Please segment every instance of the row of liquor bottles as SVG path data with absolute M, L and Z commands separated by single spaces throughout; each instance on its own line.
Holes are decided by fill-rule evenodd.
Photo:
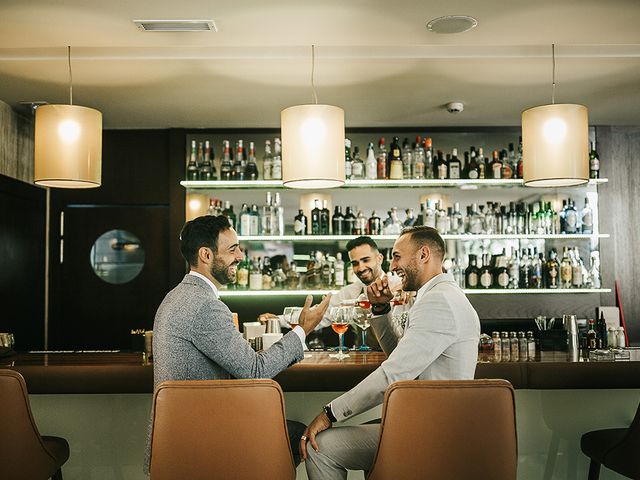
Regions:
M 487 202 L 486 206 L 474 203 L 466 207 L 466 216 L 462 213 L 458 202 L 445 209 L 442 201 L 427 201 L 420 205 L 420 211 L 417 216 L 412 208 L 405 209 L 405 218 L 400 221 L 396 207 L 387 210 L 387 216 L 384 220 L 373 211 L 370 217 L 366 217 L 361 209 L 355 213 L 351 206 L 347 206 L 344 213 L 341 206 L 336 206 L 332 216 L 326 201 L 315 200 L 309 219 L 301 208 L 293 220 L 294 235 L 390 235 L 399 234 L 405 226 L 424 225 L 434 227 L 442 234 L 496 234 L 500 235 L 521 234 L 593 234 L 595 218 L 587 197 L 581 209 L 577 210 L 573 199 L 563 200 L 563 207 L 557 211 L 553 209 L 551 202 L 510 202 L 508 206 L 495 202 Z M 279 193 L 266 192 L 266 203 L 262 206 L 243 204 L 238 218 L 230 202 L 225 202 L 223 207 L 222 200 L 211 198 L 208 214 L 227 216 L 240 235 L 259 235 L 280 236 L 285 234 L 284 212 Z
M 493 331 L 491 336 L 484 334 L 481 335 L 478 348 L 479 360 L 487 362 L 504 362 L 535 361 L 537 349 L 533 331 L 522 332 Z
M 491 158 L 485 157 L 483 148 L 472 146 L 459 159 L 457 147 L 445 155 L 443 150 L 434 150 L 432 138 L 418 136 L 412 145 L 406 137 L 401 145 L 398 137 L 394 137 L 388 151 L 384 137 L 379 139 L 377 152 L 372 141 L 368 143 L 364 160 L 357 145 L 353 147 L 350 139 L 345 139 L 345 179 L 393 180 L 424 179 L 502 179 L 523 178 L 523 162 L 521 137 L 516 151 L 513 143 L 509 143 L 508 149 L 493 150 Z M 271 140 L 266 140 L 262 162 L 261 174 L 256 158 L 255 142 L 249 142 L 249 148 L 245 149 L 244 140 L 238 140 L 232 149 L 229 140 L 223 140 L 220 161 L 216 162 L 214 149 L 210 141 L 200 142 L 193 140 L 187 160 L 186 179 L 191 181 L 234 180 L 282 180 L 282 148 L 280 138 L 275 138 L 272 145 Z M 590 178 L 599 178 L 599 157 L 592 143 L 589 161 Z
M 588 265 L 583 261 L 577 247 L 564 247 L 562 258 L 558 258 L 556 248 L 550 250 L 548 259 L 534 247 L 520 250 L 515 249 L 508 256 L 505 250 L 500 256 L 487 253 L 481 255 L 469 254 L 466 268 L 461 259 L 448 259 L 445 263 L 446 270 L 452 273 L 461 288 L 474 289 L 544 289 L 601 288 L 599 251 L 591 251 Z

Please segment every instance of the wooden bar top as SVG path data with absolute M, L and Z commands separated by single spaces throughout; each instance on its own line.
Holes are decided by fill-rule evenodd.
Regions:
M 153 364 L 145 361 L 141 353 L 112 352 L 66 353 L 26 353 L 0 359 L 0 368 L 13 368 L 26 378 L 29 394 L 151 393 L 153 386 Z M 629 361 L 568 361 L 566 354 L 555 352 L 551 353 L 543 352 L 542 358 L 536 361 L 521 362 L 477 363 L 476 378 L 503 378 L 509 380 L 516 389 L 573 389 L 640 388 L 640 350 L 633 350 Z M 330 352 L 306 352 L 304 360 L 282 372 L 275 378 L 285 391 L 311 392 L 316 391 L 327 391 L 338 392 L 350 389 L 376 369 L 386 358 L 382 352 L 351 352 L 348 359 L 340 361 L 329 357 Z

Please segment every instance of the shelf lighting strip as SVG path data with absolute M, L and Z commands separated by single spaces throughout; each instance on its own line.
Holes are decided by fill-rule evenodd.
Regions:
M 536 234 L 524 235 L 496 235 L 476 234 L 460 235 L 446 234 L 441 236 L 445 240 L 461 240 L 468 241 L 489 239 L 487 240 L 526 240 L 549 239 L 584 239 L 609 238 L 610 234 L 565 234 L 543 235 Z M 356 235 L 284 235 L 282 236 L 238 236 L 239 241 L 286 241 L 305 242 L 328 241 L 347 241 L 356 237 Z M 399 235 L 370 235 L 375 240 L 396 240 Z
M 463 289 L 465 294 L 528 294 L 572 294 L 595 293 L 610 293 L 611 289 L 604 288 L 598 289 L 579 289 L 574 289 Z M 286 290 L 219 290 L 220 297 L 247 297 L 270 296 L 289 296 L 318 295 L 323 295 L 330 292 L 335 294 L 338 290 L 331 290 L 311 289 L 309 290 L 296 290 L 292 291 Z

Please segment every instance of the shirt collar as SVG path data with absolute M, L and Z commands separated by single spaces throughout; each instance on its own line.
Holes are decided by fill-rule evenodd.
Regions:
M 416 296 L 416 301 L 422 297 L 423 295 L 437 284 L 444 281 L 454 281 L 453 275 L 450 273 L 440 273 L 435 276 L 426 283 L 417 291 Z
M 219 298 L 218 290 L 214 283 L 208 278 L 198 272 L 191 270 L 189 274 L 197 277 L 202 279 L 210 286 L 213 291 L 216 298 Z

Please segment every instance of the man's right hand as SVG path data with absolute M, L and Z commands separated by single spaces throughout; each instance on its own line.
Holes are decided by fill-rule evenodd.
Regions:
M 313 331 L 323 318 L 327 310 L 331 296 L 330 292 L 329 294 L 325 295 L 322 301 L 319 304 L 311 306 L 313 299 L 312 295 L 307 296 L 304 307 L 300 313 L 299 320 L 299 326 L 303 328 L 307 336 Z
M 389 304 L 394 297 L 394 293 L 390 289 L 386 275 L 377 279 L 373 282 L 367 287 L 367 294 L 368 298 L 372 305 Z

